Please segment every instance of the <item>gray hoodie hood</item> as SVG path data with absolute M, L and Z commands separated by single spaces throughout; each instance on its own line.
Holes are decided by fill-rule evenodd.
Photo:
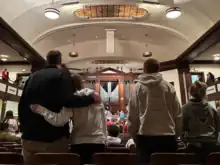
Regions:
M 144 73 L 146 74 L 139 75 L 137 80 L 135 80 L 135 82 L 139 82 L 144 85 L 154 85 L 160 83 L 163 79 L 162 74 L 158 73 L 148 74 Z

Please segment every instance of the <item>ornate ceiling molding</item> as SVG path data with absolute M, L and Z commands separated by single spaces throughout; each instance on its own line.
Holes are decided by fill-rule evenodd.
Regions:
M 77 17 L 89 19 L 104 19 L 108 18 L 123 19 L 132 19 L 141 18 L 149 15 L 149 13 L 146 9 L 138 7 L 137 5 L 123 4 L 119 5 L 87 5 L 75 11 L 74 13 Z
M 68 29 L 72 30 L 75 28 L 79 28 L 84 26 L 95 25 L 104 24 L 108 25 L 119 24 L 127 24 L 132 25 L 147 26 L 157 28 L 165 31 L 169 33 L 174 35 L 185 42 L 189 43 L 189 40 L 187 36 L 177 30 L 176 29 L 161 25 L 157 24 L 149 23 L 138 22 L 126 21 L 127 22 L 121 21 L 96 21 L 94 22 L 76 23 L 62 25 L 54 28 L 49 29 L 46 31 L 37 36 L 32 42 L 33 45 L 37 44 L 39 42 L 49 35 L 56 32 L 61 31 Z

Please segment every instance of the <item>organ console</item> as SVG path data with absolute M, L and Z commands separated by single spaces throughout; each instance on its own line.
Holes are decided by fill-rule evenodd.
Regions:
M 85 81 L 85 87 L 96 89 L 94 90 L 98 93 L 99 93 L 104 103 L 108 103 L 112 108 L 112 112 L 116 112 L 121 110 L 124 111 L 126 110 L 126 106 L 128 102 L 131 90 L 134 86 L 133 81 L 137 76 L 137 74 L 133 73 L 126 73 L 122 71 L 116 69 L 110 68 L 106 68 L 104 69 L 99 71 L 95 73 L 82 73 L 81 75 Z M 96 83 L 91 84 L 92 81 Z

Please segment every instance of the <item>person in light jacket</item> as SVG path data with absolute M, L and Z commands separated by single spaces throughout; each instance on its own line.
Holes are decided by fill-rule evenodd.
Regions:
M 71 135 L 71 144 L 72 144 L 71 148 L 72 152 L 77 153 L 81 156 L 84 164 L 88 164 L 92 162 L 92 154 L 99 152 L 104 152 L 105 148 L 105 143 L 107 139 L 107 130 L 105 113 L 105 109 L 103 104 L 94 104 L 87 107 L 70 110 L 66 110 L 66 108 L 63 108 L 60 113 L 55 113 L 40 105 L 32 105 L 31 107 L 34 112 L 39 114 L 43 116 L 45 120 L 54 126 L 59 127 L 64 125 L 69 122 L 70 117 L 72 120 L 73 129 Z M 78 75 L 72 75 L 74 85 L 76 88 L 76 94 L 80 96 L 86 95 L 90 95 L 95 92 L 91 89 L 83 88 L 83 83 L 82 78 Z
M 175 152 L 177 149 L 177 145 L 176 138 L 181 135 L 182 123 L 182 113 L 179 101 L 177 97 L 176 92 L 174 88 L 170 83 L 163 79 L 162 75 L 159 73 L 160 67 L 159 62 L 155 59 L 148 59 L 144 64 L 144 74 L 140 75 L 136 81 L 136 83 L 129 100 L 128 109 L 128 130 L 130 134 L 136 143 L 137 155 L 141 164 L 149 163 L 149 159 L 152 153 L 157 152 Z

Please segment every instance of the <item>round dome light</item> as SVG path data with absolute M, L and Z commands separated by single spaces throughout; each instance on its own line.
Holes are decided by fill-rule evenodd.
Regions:
M 166 12 L 166 17 L 170 19 L 176 19 L 177 18 L 182 14 L 180 8 L 176 7 L 172 7 L 174 8 L 169 8 Z
M 151 57 L 152 56 L 152 52 L 144 52 L 143 55 L 143 57 Z
M 8 60 L 7 58 L 1 58 L 1 61 L 5 61 L 4 62 Z
M 212 55 L 214 60 L 216 61 L 220 60 L 220 54 L 216 54 Z
M 44 12 L 45 17 L 49 18 L 47 19 L 55 20 L 59 18 L 60 16 L 60 11 L 58 9 L 54 8 L 46 8 Z
M 74 57 L 72 58 L 78 57 L 78 52 L 70 52 L 69 55 L 69 57 Z

